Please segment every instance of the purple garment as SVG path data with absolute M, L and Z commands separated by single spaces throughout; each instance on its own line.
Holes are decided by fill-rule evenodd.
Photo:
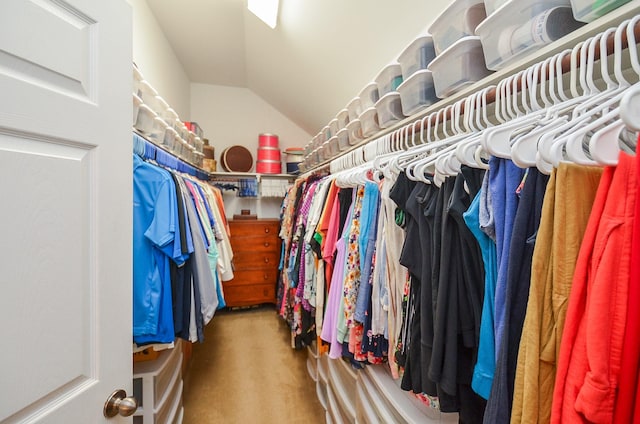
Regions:
M 346 247 L 344 238 L 341 237 L 336 243 L 336 257 L 335 266 L 333 270 L 331 285 L 326 306 L 321 338 L 332 345 L 329 352 L 329 357 L 335 359 L 340 358 L 342 354 L 342 349 L 341 344 L 337 341 L 338 331 L 338 316 L 340 304 L 342 299 L 344 280 L 344 270 L 346 259 Z

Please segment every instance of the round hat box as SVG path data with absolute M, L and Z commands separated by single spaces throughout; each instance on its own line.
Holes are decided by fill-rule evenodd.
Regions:
M 258 160 L 256 163 L 256 172 L 264 174 L 280 174 L 282 171 L 282 165 L 280 161 L 268 160 Z
M 293 147 L 285 149 L 286 163 L 287 173 L 291 174 L 295 174 L 299 173 L 299 163 L 303 162 L 303 157 L 304 149 L 299 147 Z
M 271 147 L 278 148 L 279 146 L 279 140 L 277 135 L 273 134 L 269 134 L 265 133 L 266 134 L 260 134 L 259 137 L 259 147 Z
M 225 171 L 232 172 L 250 172 L 253 167 L 253 158 L 251 152 L 243 146 L 238 145 L 234 145 L 223 150 L 220 159 L 220 164 Z
M 258 153 L 257 160 L 260 161 L 266 160 L 281 161 L 281 153 L 279 148 L 269 147 L 258 147 Z

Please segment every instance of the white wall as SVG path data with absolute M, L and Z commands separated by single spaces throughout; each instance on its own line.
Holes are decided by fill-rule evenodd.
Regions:
M 230 87 L 191 83 L 191 114 L 192 120 L 197 122 L 205 132 L 205 136 L 216 149 L 216 160 L 225 148 L 234 145 L 242 145 L 248 148 L 254 155 L 254 164 L 257 155 L 258 137 L 261 133 L 278 134 L 280 149 L 297 146 L 302 147 L 311 139 L 311 135 L 302 129 L 281 113 L 250 90 L 246 88 Z
M 155 17 L 149 8 L 145 0 L 129 0 L 133 7 L 133 59 L 145 78 L 160 94 L 178 114 L 183 121 L 190 121 L 190 81 L 176 55 L 161 29 Z
M 283 152 L 286 147 L 305 146 L 311 136 L 249 89 L 241 88 L 191 83 L 191 116 L 203 129 L 206 137 L 215 148 L 215 155 L 218 162 L 218 170 L 222 171 L 219 160 L 220 155 L 225 148 L 234 145 L 243 145 L 251 151 L 254 157 L 254 165 L 257 158 L 258 139 L 259 133 L 270 133 L 277 134 L 279 138 L 279 147 Z M 277 199 L 264 199 L 260 200 L 236 197 L 232 191 L 225 195 L 225 207 L 227 216 L 231 217 L 235 214 L 239 214 L 241 209 L 248 209 L 262 218 L 278 218 L 281 200 Z M 285 171 L 284 156 L 283 154 L 283 172 Z

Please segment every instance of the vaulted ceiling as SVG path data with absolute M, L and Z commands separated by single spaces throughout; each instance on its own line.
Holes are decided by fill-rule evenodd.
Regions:
M 246 9 L 246 0 L 146 0 L 192 82 L 249 88 L 310 134 L 315 134 L 335 116 L 388 63 L 396 59 L 399 53 L 419 34 L 425 31 L 433 20 L 448 4 L 449 0 L 424 1 L 420 0 L 387 1 L 377 0 L 281 0 L 277 27 L 272 30 Z

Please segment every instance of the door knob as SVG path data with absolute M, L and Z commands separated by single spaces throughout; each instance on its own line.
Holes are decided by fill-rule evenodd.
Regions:
M 130 416 L 136 412 L 138 405 L 137 400 L 133 397 L 127 397 L 125 390 L 119 389 L 112 393 L 105 403 L 103 411 L 104 416 L 108 418 L 114 417 L 118 414 L 125 417 Z

